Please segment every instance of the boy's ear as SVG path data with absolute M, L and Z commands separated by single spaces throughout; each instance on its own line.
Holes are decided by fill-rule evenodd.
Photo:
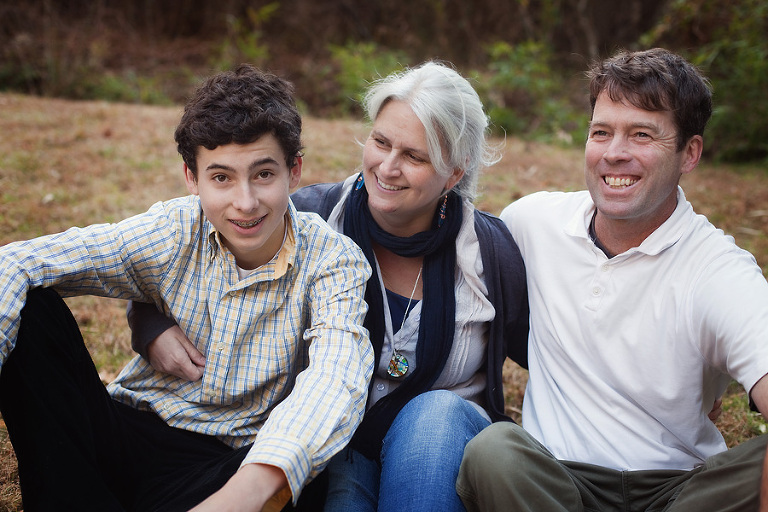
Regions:
M 301 174 L 303 164 L 303 160 L 301 156 L 297 156 L 294 161 L 294 164 L 289 171 L 289 188 L 292 189 L 296 188 L 300 184 Z
M 194 195 L 198 195 L 198 191 L 197 180 L 192 172 L 185 163 L 183 166 L 185 177 L 185 181 L 187 188 L 190 193 Z

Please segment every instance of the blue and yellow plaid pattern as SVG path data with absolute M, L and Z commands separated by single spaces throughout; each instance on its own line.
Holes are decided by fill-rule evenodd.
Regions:
M 171 426 L 216 436 L 235 448 L 254 443 L 244 462 L 272 464 L 284 470 L 294 497 L 308 478 L 316 475 L 330 458 L 347 443 L 365 412 L 367 387 L 373 368 L 373 354 L 363 322 L 367 307 L 362 296 L 371 270 L 361 251 L 352 241 L 331 229 L 314 214 L 298 213 L 289 205 L 290 222 L 285 244 L 275 259 L 240 281 L 232 254 L 221 244 L 217 233 L 204 217 L 197 197 L 189 196 L 155 204 L 149 211 L 118 223 L 73 228 L 62 233 L 0 247 L 0 363 L 12 351 L 27 290 L 36 287 L 53 287 L 64 296 L 93 295 L 155 303 L 174 319 L 206 358 L 204 377 L 194 383 L 158 372 L 137 355 L 108 388 L 115 400 L 155 412 Z

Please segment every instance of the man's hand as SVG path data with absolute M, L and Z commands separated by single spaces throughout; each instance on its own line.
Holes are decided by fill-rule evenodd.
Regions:
M 191 381 L 199 380 L 203 374 L 205 363 L 205 357 L 201 354 L 178 326 L 173 326 L 162 333 L 150 343 L 147 349 L 147 357 L 152 367 L 161 372 L 167 373 Z
M 193 508 L 191 512 L 260 512 L 272 496 L 282 489 L 287 486 L 287 480 L 282 470 L 276 467 L 262 464 L 247 464 L 240 468 L 221 489 Z
M 717 398 L 714 403 L 712 410 L 708 414 L 709 419 L 714 422 L 719 418 L 722 413 L 722 398 Z

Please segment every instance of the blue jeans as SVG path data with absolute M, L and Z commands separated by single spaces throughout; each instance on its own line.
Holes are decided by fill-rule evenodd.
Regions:
M 436 390 L 419 395 L 408 403 L 398 414 L 383 441 L 380 464 L 351 449 L 345 449 L 334 457 L 328 465 L 329 484 L 325 512 L 395 511 L 409 510 L 447 512 L 466 511 L 454 489 L 465 445 L 489 423 L 470 402 L 447 390 Z

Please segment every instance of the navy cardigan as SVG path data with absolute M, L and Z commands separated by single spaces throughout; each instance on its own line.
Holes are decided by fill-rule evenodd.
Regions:
M 529 311 L 525 270 L 521 254 L 510 232 L 500 219 L 487 213 L 475 209 L 474 226 L 478 237 L 489 301 L 493 304 L 496 314 L 490 326 L 486 363 L 486 372 L 488 379 L 485 398 L 486 406 L 492 421 L 511 420 L 505 413 L 503 390 L 502 367 L 507 356 L 522 367 L 527 368 L 528 332 L 529 328 Z M 322 218 L 327 220 L 331 212 L 341 198 L 342 183 L 308 185 L 293 193 L 291 198 L 297 210 L 318 213 Z

